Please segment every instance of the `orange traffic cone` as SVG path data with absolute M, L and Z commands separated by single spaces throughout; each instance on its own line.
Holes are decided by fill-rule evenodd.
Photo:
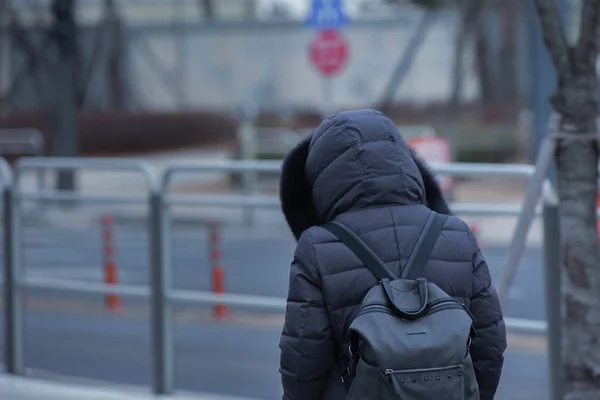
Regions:
M 104 275 L 105 283 L 111 285 L 115 285 L 119 283 L 118 274 L 118 268 L 114 259 L 115 249 L 113 243 L 113 219 L 109 216 L 102 217 L 103 235 L 104 247 L 103 245 L 104 261 Z M 121 310 L 121 300 L 119 295 L 114 293 L 105 294 L 105 304 L 108 310 L 114 312 Z
M 212 267 L 212 290 L 214 293 L 221 294 L 225 293 L 225 271 L 221 264 L 221 257 L 219 227 L 220 225 L 218 221 L 212 221 L 207 224 L 210 230 L 209 236 L 210 256 Z M 213 308 L 213 316 L 218 319 L 226 319 L 229 315 L 229 307 L 225 304 L 215 304 Z

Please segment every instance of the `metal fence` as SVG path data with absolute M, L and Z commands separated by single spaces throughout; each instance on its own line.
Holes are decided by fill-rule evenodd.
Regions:
M 46 150 L 46 146 L 44 138 L 42 134 L 39 130 L 26 128 L 18 129 L 0 129 L 0 157 L 32 156 L 41 157 L 45 155 Z M 45 172 L 42 168 L 37 171 L 39 188 L 42 189 L 45 187 Z
M 153 358 L 153 391 L 160 395 L 174 392 L 174 345 L 172 308 L 175 303 L 224 304 L 281 311 L 285 311 L 286 299 L 277 297 L 233 294 L 217 294 L 212 292 L 178 289 L 173 288 L 171 277 L 173 268 L 171 257 L 172 244 L 170 207 L 177 205 L 204 207 L 210 206 L 244 208 L 251 211 L 258 208 L 274 208 L 280 206 L 278 197 L 255 194 L 225 195 L 173 195 L 169 188 L 174 176 L 181 173 L 246 172 L 279 174 L 282 161 L 237 161 L 229 160 L 170 164 L 160 176 L 150 165 L 138 160 L 128 160 L 72 158 L 41 158 L 31 157 L 19 159 L 12 173 L 7 163 L 0 161 L 0 175 L 4 184 L 4 224 L 6 351 L 6 369 L 11 374 L 24 374 L 22 313 L 24 308 L 19 294 L 25 288 L 41 288 L 49 290 L 103 294 L 116 293 L 126 296 L 150 299 L 151 309 L 150 323 Z M 23 266 L 20 258 L 22 209 L 23 201 L 53 200 L 102 203 L 143 204 L 148 206 L 150 261 L 150 287 L 138 285 L 112 285 L 64 279 L 26 277 L 22 272 Z M 68 169 L 79 170 L 86 169 L 137 172 L 145 179 L 147 190 L 143 196 L 84 195 L 76 192 L 43 191 L 36 193 L 25 193 L 20 189 L 19 184 L 23 171 L 41 169 Z M 536 175 L 536 167 L 529 165 L 512 165 L 453 163 L 431 166 L 438 174 L 451 176 L 508 177 L 528 179 Z M 558 203 L 551 186 L 547 183 L 543 192 L 543 205 L 535 209 L 534 214 L 544 216 L 544 242 L 552 244 L 546 247 L 546 271 L 558 271 L 557 241 L 558 223 L 557 213 Z M 475 203 L 454 203 L 450 206 L 455 213 L 463 215 L 491 215 L 524 217 L 524 209 L 516 205 Z M 506 318 L 508 329 L 537 333 L 546 333 L 547 322 Z M 547 274 L 547 288 L 555 293 L 559 283 L 558 273 Z M 550 334 L 551 346 L 558 346 L 557 337 Z M 524 224 L 520 224 L 516 229 L 529 228 Z M 558 296 L 549 296 L 550 300 L 557 301 Z M 518 235 L 524 239 L 527 235 Z M 549 307 L 558 307 L 549 303 Z

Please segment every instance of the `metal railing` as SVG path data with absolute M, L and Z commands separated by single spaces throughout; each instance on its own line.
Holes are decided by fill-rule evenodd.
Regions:
M 17 155 L 21 156 L 25 155 L 32 156 L 43 156 L 44 152 L 45 142 L 43 136 L 39 130 L 22 128 L 23 129 L 0 129 L 0 156 L 11 155 Z
M 11 129 L 0 129 L 0 157 L 11 156 L 29 156 L 42 157 L 45 153 L 45 141 L 43 135 L 39 130 L 31 128 L 13 128 Z M 39 190 L 45 188 L 46 184 L 46 178 L 44 169 L 37 169 Z
M 5 267 L 6 361 L 6 368 L 9 373 L 24 374 L 22 304 L 21 291 L 26 288 L 41 288 L 50 290 L 100 294 L 115 293 L 126 296 L 159 299 L 163 297 L 160 288 L 163 269 L 161 260 L 156 258 L 153 245 L 158 240 L 153 234 L 156 230 L 150 231 L 151 288 L 139 285 L 119 285 L 111 286 L 101 283 L 93 283 L 76 280 L 30 277 L 24 274 L 20 250 L 22 243 L 21 227 L 22 221 L 22 205 L 23 201 L 55 200 L 104 203 L 146 204 L 150 205 L 149 218 L 152 224 L 158 217 L 161 211 L 155 207 L 153 200 L 160 197 L 157 174 L 149 164 L 135 160 L 129 160 L 70 158 L 33 158 L 28 157 L 19 159 L 14 169 L 14 178 L 10 189 L 5 189 L 4 213 L 5 219 L 4 223 L 6 235 L 4 247 L 5 253 Z M 148 190 L 148 196 L 116 196 L 83 194 L 75 192 L 43 191 L 39 193 L 22 193 L 19 184 L 23 171 L 34 169 L 78 169 L 106 170 L 136 172 L 143 176 Z M 160 349 L 162 338 L 156 322 L 162 321 L 159 307 L 153 307 L 152 327 L 153 349 Z M 163 361 L 154 362 L 155 368 L 162 366 Z M 161 371 L 156 371 L 154 376 L 163 375 Z M 164 390 L 159 387 L 155 387 L 156 393 Z M 162 381 L 155 378 L 156 383 Z
M 10 178 L 10 170 L 6 164 L 0 163 L 0 175 L 7 175 L 5 190 L 5 241 L 6 361 L 8 373 L 23 374 L 22 307 L 20 292 L 23 288 L 40 288 L 64 291 L 105 294 L 116 293 L 127 296 L 151 298 L 151 329 L 153 360 L 153 391 L 158 394 L 172 393 L 174 389 L 174 343 L 172 309 L 173 303 L 222 304 L 285 311 L 286 298 L 264 296 L 231 294 L 216 294 L 212 292 L 178 289 L 172 287 L 172 258 L 171 207 L 177 205 L 206 207 L 271 208 L 280 206 L 278 196 L 246 195 L 173 195 L 170 188 L 174 175 L 181 173 L 238 172 L 251 171 L 258 173 L 280 173 L 281 161 L 204 161 L 192 163 L 175 163 L 168 166 L 160 178 L 151 166 L 137 160 L 36 158 L 23 158 L 18 162 L 14 171 L 14 183 Z M 21 243 L 20 227 L 22 201 L 54 199 L 107 203 L 144 204 L 148 206 L 151 287 L 136 285 L 112 285 L 71 280 L 27 277 L 22 275 L 22 261 L 19 256 Z M 45 191 L 38 193 L 22 193 L 19 188 L 19 181 L 23 171 L 36 168 L 59 169 L 89 169 L 139 172 L 145 179 L 148 190 L 145 196 L 131 196 L 85 195 L 74 192 Z M 529 180 L 536 172 L 535 166 L 486 164 L 455 163 L 451 164 L 433 164 L 432 168 L 441 175 L 466 176 L 511 177 Z M 536 214 L 542 214 L 545 219 L 544 240 L 552 241 L 554 250 L 547 250 L 546 256 L 547 268 L 554 268 L 559 257 L 549 252 L 557 250 L 557 203 L 550 185 L 546 183 L 543 195 L 544 201 L 541 207 L 536 208 Z M 522 216 L 522 209 L 515 205 L 476 203 L 455 203 L 450 206 L 455 213 L 466 215 L 485 215 Z M 541 321 L 506 318 L 507 327 L 513 330 L 540 333 L 548 331 L 548 323 Z M 548 288 L 555 288 L 557 283 L 555 274 L 548 281 Z M 556 343 L 556 338 L 550 334 L 551 343 Z

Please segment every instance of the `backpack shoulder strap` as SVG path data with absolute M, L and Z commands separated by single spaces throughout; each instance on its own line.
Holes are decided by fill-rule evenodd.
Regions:
M 420 273 L 422 268 L 427 261 L 444 226 L 448 217 L 447 215 L 437 213 L 432 211 L 412 251 L 406 264 L 403 269 L 401 279 L 416 279 Z M 385 264 L 367 245 L 362 239 L 342 223 L 336 221 L 332 221 L 321 226 L 333 234 L 353 252 L 374 275 L 380 280 L 387 278 L 393 280 L 398 279 L 395 275 Z M 416 269 L 412 267 L 416 265 Z
M 394 280 L 398 278 L 395 275 L 385 264 L 366 244 L 363 240 L 346 226 L 336 221 L 331 221 L 321 226 L 333 234 L 353 252 L 374 275 L 380 280 L 387 278 Z
M 403 270 L 402 272 L 401 279 L 414 279 L 418 278 L 424 265 L 425 265 L 449 216 L 432 211 Z

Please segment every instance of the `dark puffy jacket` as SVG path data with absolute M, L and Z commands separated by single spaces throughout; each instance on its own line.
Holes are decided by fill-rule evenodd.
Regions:
M 340 356 L 348 344 L 348 328 L 368 290 L 378 281 L 343 244 L 327 231 L 315 225 L 334 220 L 343 222 L 362 238 L 387 264 L 397 275 L 407 259 L 431 210 L 424 204 L 445 204 L 439 190 L 423 162 L 417 162 L 391 120 L 375 109 L 339 113 L 326 119 L 311 137 L 288 155 L 283 166 L 280 196 L 283 210 L 291 229 L 298 240 L 290 275 L 288 301 L 285 322 L 280 342 L 280 368 L 285 400 L 340 400 L 346 397 L 340 380 L 341 370 Z M 506 344 L 505 326 L 499 302 L 485 261 L 468 226 L 457 217 L 450 216 L 422 273 L 424 277 L 435 283 L 452 296 L 464 298 L 476 320 L 477 337 L 472 342 L 471 351 L 482 400 L 493 400 L 500 378 Z M 426 194 L 438 197 L 426 199 Z

